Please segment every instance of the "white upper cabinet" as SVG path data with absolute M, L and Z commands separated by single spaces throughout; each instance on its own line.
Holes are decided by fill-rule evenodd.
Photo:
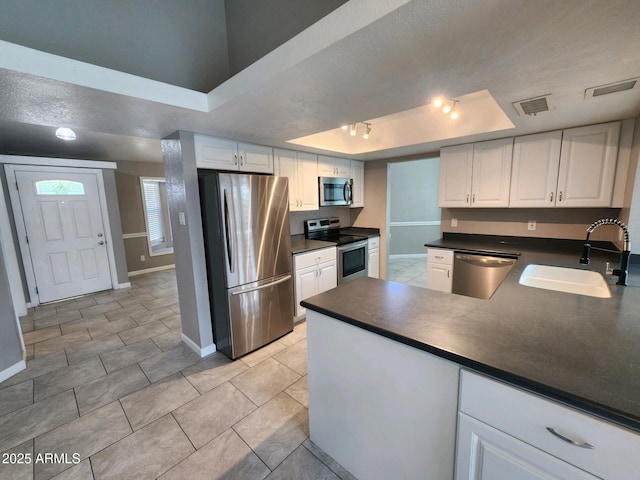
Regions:
M 280 149 L 274 149 L 275 163 L 275 175 L 287 177 L 289 181 L 289 187 L 290 211 L 296 211 L 319 210 L 318 187 L 317 164 L 317 156 L 313 154 Z
M 510 207 L 555 207 L 559 163 L 562 138 L 562 131 L 553 131 L 539 134 L 516 137 L 514 143 L 510 201 Z
M 513 138 L 509 138 L 444 148 L 441 151 L 439 202 L 439 207 L 507 207 L 509 203 Z
M 236 141 L 194 134 L 196 162 L 197 168 L 263 173 L 273 173 L 273 149 L 270 147 L 236 142 Z
M 473 157 L 473 144 L 463 145 L 441 148 L 439 191 L 439 207 L 469 207 L 471 199 L 470 194 L 471 188 Z
M 350 160 L 350 173 L 349 177 L 353 179 L 352 196 L 353 203 L 351 205 L 352 208 L 357 207 L 364 207 L 364 161 Z
M 563 207 L 607 207 L 611 204 L 618 152 L 618 145 L 620 133 L 620 122 L 608 123 L 564 130 L 563 135 L 558 180 L 556 206 Z
M 318 157 L 318 176 L 324 177 L 345 178 L 351 178 L 351 160 L 320 155 Z

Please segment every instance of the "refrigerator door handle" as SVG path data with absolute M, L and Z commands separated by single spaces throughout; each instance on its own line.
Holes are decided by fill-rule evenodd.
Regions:
M 234 220 L 233 204 L 231 199 L 229 190 L 224 188 L 224 223 L 226 244 L 230 273 L 235 273 L 235 253 L 236 237 L 235 239 L 236 232 Z
M 232 292 L 231 295 L 235 296 L 251 292 L 269 287 L 285 282 L 291 279 L 293 277 L 290 275 L 286 275 L 286 276 L 274 281 L 270 282 L 266 284 L 237 291 Z

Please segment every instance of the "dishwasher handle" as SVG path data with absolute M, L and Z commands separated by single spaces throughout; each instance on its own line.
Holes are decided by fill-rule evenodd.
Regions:
M 475 266 L 486 267 L 501 267 L 510 266 L 515 263 L 515 259 L 495 257 L 489 257 L 477 255 L 456 254 L 455 259 Z

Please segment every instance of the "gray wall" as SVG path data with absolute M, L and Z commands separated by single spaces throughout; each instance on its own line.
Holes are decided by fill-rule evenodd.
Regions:
M 230 74 L 234 75 L 299 33 L 346 2 L 348 0 L 225 0 L 226 24 Z
M 394 222 L 431 222 L 440 221 L 441 212 L 438 206 L 439 158 L 392 163 L 388 163 L 389 216 L 391 237 L 389 255 L 408 254 L 427 254 L 423 243 L 440 237 L 440 229 L 439 225 L 394 226 Z
M 0 39 L 69 58 L 207 93 L 228 78 L 229 70 L 224 0 L 0 0 Z
M 0 241 L 0 372 L 12 367 L 23 360 L 23 356 L 21 346 L 20 334 L 17 328 L 16 317 L 11 296 L 9 283 L 4 256 L 4 247 Z
M 136 234 L 146 232 L 146 227 L 140 182 L 140 177 L 164 177 L 164 168 L 162 163 L 129 161 L 117 161 L 118 168 L 115 174 L 122 229 L 123 234 Z M 124 245 L 127 270 L 131 272 L 170 265 L 174 265 L 174 254 L 168 254 L 150 256 L 149 245 L 146 237 L 124 238 Z M 140 260 L 142 256 L 146 257 L 144 261 Z

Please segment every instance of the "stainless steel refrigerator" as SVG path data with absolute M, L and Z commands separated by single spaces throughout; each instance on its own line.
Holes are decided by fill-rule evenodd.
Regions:
M 199 175 L 200 193 L 214 340 L 217 348 L 230 358 L 235 359 L 280 337 L 293 330 L 293 297 L 292 262 L 287 178 L 261 175 L 212 173 Z

